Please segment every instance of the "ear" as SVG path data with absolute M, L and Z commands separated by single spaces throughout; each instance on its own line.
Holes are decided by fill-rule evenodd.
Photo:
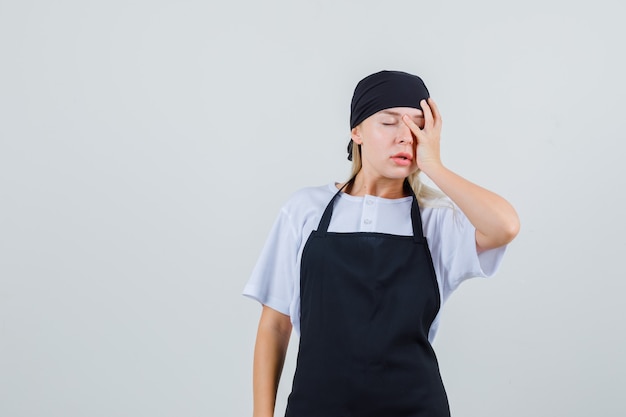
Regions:
M 362 143 L 361 133 L 360 130 L 359 126 L 354 127 L 351 131 L 351 137 L 353 141 L 354 142 L 359 145 L 363 144 Z

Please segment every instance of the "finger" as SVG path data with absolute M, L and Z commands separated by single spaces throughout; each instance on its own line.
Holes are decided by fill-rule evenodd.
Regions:
M 440 126 L 442 123 L 442 119 L 441 114 L 435 102 L 432 98 L 428 98 L 428 103 L 433 115 L 434 123 L 437 127 L 438 124 Z
M 425 122 L 425 127 L 423 128 L 431 127 L 434 125 L 433 114 L 429 105 L 427 101 L 423 99 L 420 102 L 421 107 L 424 114 Z
M 422 130 L 408 115 L 404 114 L 402 117 L 403 122 L 407 125 L 416 137 L 422 134 Z

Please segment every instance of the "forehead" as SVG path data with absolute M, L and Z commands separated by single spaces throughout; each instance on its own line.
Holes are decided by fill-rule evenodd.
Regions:
M 422 110 L 410 107 L 394 107 L 379 111 L 374 115 L 384 115 L 401 116 L 405 114 L 411 117 L 423 117 L 423 112 Z

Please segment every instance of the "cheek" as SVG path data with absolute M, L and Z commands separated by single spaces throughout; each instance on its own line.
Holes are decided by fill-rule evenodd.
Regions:
M 364 140 L 362 150 L 363 156 L 367 159 L 371 161 L 380 159 L 384 157 L 384 155 L 388 154 L 388 147 L 385 143 L 384 138 L 373 135 Z
M 369 147 L 376 148 L 383 146 L 386 140 L 387 136 L 389 136 L 389 132 L 385 132 L 384 130 L 378 129 L 374 129 L 367 135 L 362 138 L 364 144 L 368 145 Z

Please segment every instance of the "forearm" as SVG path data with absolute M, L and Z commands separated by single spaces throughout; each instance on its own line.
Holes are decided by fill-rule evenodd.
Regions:
M 287 316 L 279 318 L 278 313 L 265 306 L 259 324 L 254 354 L 253 377 L 253 394 L 254 406 L 253 417 L 273 417 L 278 385 L 282 371 L 291 331 L 291 325 Z
M 518 215 L 510 203 L 498 195 L 469 181 L 448 169 L 441 164 L 435 164 L 425 173 L 463 212 L 476 229 L 476 242 L 479 250 L 484 250 L 502 246 L 510 242 L 517 235 L 520 226 Z
M 406 115 L 403 116 L 404 123 L 410 128 L 416 140 L 416 158 L 418 166 L 463 212 L 468 218 L 476 230 L 476 244 L 478 250 L 485 250 L 502 246 L 510 242 L 517 234 L 519 230 L 519 219 L 515 210 L 506 200 L 496 194 L 469 181 L 449 170 L 441 163 L 440 154 L 440 137 L 442 122 L 441 114 L 433 100 L 429 98 L 420 102 L 424 115 L 424 128 L 422 129 Z

